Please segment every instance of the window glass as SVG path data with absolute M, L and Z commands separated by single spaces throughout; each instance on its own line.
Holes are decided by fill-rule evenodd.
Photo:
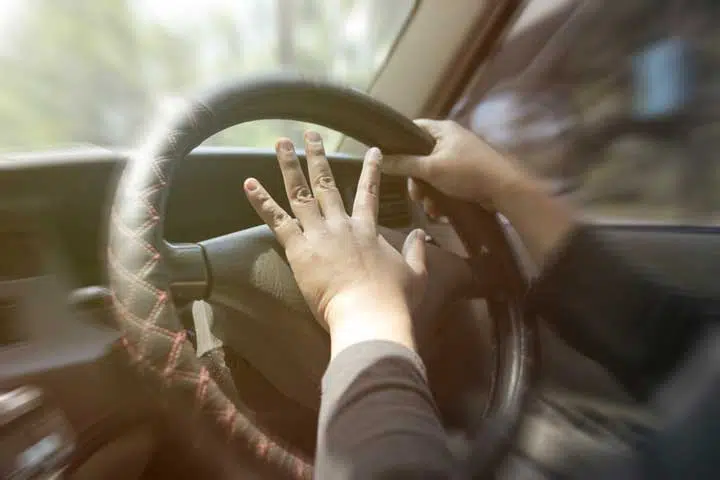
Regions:
M 159 111 L 172 109 L 178 98 L 231 79 L 268 71 L 289 70 L 367 89 L 383 64 L 414 5 L 414 0 L 230 0 L 0 0 L 0 149 L 36 149 L 59 145 L 88 144 L 112 147 L 129 147 L 141 139 L 146 127 Z M 209 144 L 271 147 L 277 135 L 288 135 L 297 140 L 304 126 L 290 122 L 265 121 L 233 128 L 212 138 Z M 330 145 L 338 138 L 336 134 L 326 142 Z
M 512 153 L 533 171 L 554 184 L 594 216 L 682 223 L 720 224 L 720 82 L 720 2 L 713 0 L 643 0 L 564 2 L 568 5 L 512 35 L 490 64 L 485 66 L 451 115 L 499 147 Z

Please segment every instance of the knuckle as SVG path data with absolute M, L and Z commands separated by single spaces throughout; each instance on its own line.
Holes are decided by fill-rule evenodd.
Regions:
M 318 141 L 319 142 L 309 142 L 307 146 L 307 153 L 313 156 L 323 156 L 325 155 L 325 151 L 323 143 Z
M 270 213 L 274 211 L 276 208 L 274 201 L 268 196 L 264 196 L 264 198 L 260 198 L 260 208 L 262 211 Z
M 276 228 L 285 225 L 289 219 L 289 216 L 283 211 L 279 209 L 274 209 L 272 212 L 272 220 L 273 224 Z
M 271 199 L 268 193 L 262 189 L 259 189 L 255 195 L 255 200 L 264 210 L 265 203 L 271 200 Z
M 289 217 L 273 200 L 273 199 L 266 195 L 265 198 L 261 200 L 260 207 L 261 211 L 264 212 L 264 217 L 270 220 L 270 226 L 276 227 L 282 224 L 287 221 Z
M 293 151 L 288 152 L 283 152 L 278 155 L 278 160 L 282 167 L 294 166 L 297 162 L 297 158 Z
M 372 197 L 377 197 L 378 195 L 379 187 L 377 182 L 370 180 L 372 181 L 365 182 L 362 186 L 362 188 L 364 192 Z
M 317 177 L 314 183 L 319 187 L 326 190 L 330 190 L 337 189 L 333 176 L 326 172 Z
M 302 204 L 306 204 L 311 202 L 314 200 L 311 192 L 307 186 L 301 185 L 303 186 L 298 186 L 293 189 L 290 196 L 292 201 Z
M 371 173 L 375 173 L 379 170 L 381 162 L 382 157 L 379 155 L 372 155 L 372 154 L 367 157 L 365 161 L 367 168 L 369 168 Z M 388 163 L 392 163 L 391 159 Z

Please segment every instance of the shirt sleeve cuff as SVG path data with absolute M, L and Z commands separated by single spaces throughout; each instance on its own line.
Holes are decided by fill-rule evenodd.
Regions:
M 359 343 L 351 346 L 342 351 L 330 362 L 322 380 L 322 401 L 323 407 L 333 405 L 342 394 L 364 370 L 376 363 L 379 359 L 391 357 L 406 359 L 414 365 L 421 374 L 423 379 L 427 382 L 426 370 L 423 362 L 417 353 L 398 343 L 382 340 L 373 340 Z

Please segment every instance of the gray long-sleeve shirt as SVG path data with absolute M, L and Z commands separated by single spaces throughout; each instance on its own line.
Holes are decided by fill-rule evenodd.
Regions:
M 701 299 L 667 288 L 635 272 L 618 257 L 607 244 L 587 228 L 579 228 L 529 292 L 529 308 L 535 309 L 572 345 L 603 364 L 639 399 L 657 397 L 656 404 L 664 411 L 666 420 L 663 430 L 638 448 L 632 459 L 603 460 L 602 465 L 590 464 L 576 473 L 579 478 L 720 478 L 720 400 L 720 335 L 714 330 L 720 316 L 719 299 Z M 330 363 L 324 377 L 316 457 L 316 477 L 322 479 L 420 479 L 461 478 L 462 467 L 450 453 L 436 407 L 426 381 L 422 360 L 413 352 L 399 344 L 377 341 L 355 345 L 342 352 Z M 688 355 L 694 351 L 694 357 L 686 362 Z M 663 384 L 659 395 L 652 394 Z M 671 394 L 690 389 L 682 395 Z
M 426 380 L 423 363 L 416 353 L 399 344 L 383 341 L 372 341 L 355 345 L 343 351 L 331 362 L 324 376 L 316 460 L 316 478 L 329 479 L 411 478 L 440 479 L 448 478 L 448 471 L 453 468 L 453 460 L 446 446 L 442 426 Z

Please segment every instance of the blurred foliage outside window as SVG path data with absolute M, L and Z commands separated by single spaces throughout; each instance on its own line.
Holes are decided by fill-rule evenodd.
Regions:
M 290 71 L 367 89 L 381 68 L 414 6 L 413 0 L 0 0 L 0 150 L 30 150 L 88 144 L 124 148 L 140 143 L 151 121 L 164 111 L 168 111 L 178 99 L 213 85 L 263 72 Z M 209 139 L 208 145 L 271 147 L 280 134 L 299 140 L 305 126 L 295 122 L 269 120 L 233 127 Z M 322 128 L 329 149 L 339 141 L 340 135 Z
M 574 0 L 555 20 L 536 23 L 510 38 L 488 67 L 502 72 L 489 84 L 482 84 L 483 70 L 455 108 L 453 117 L 504 150 L 511 152 L 535 173 L 569 189 L 571 198 L 593 215 L 690 224 L 720 224 L 720 28 L 720 0 Z

